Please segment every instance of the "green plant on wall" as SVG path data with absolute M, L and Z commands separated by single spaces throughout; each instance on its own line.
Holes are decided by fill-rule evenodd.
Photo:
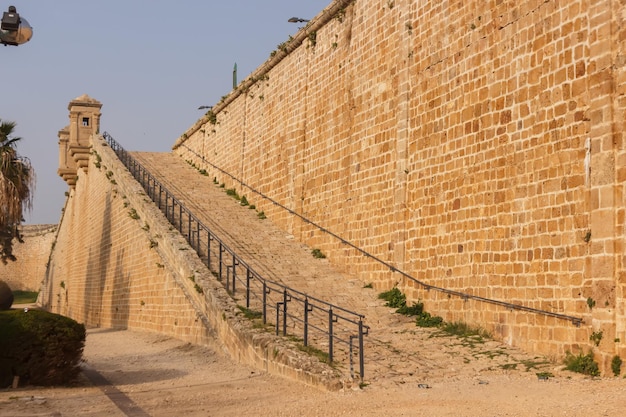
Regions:
M 134 208 L 128 212 L 130 218 L 136 220 L 140 218 L 139 214 L 138 214 Z
M 311 31 L 308 36 L 309 44 L 313 49 L 316 45 L 317 41 L 317 32 L 315 31 Z
M 611 364 L 611 368 L 614 375 L 615 376 L 619 376 L 621 372 L 622 360 L 618 355 L 615 355 L 612 359 Z
M 208 122 L 214 125 L 217 123 L 217 117 L 215 113 L 211 110 L 209 110 L 206 114 Z
M 343 23 L 346 13 L 345 9 L 344 8 L 340 8 L 342 9 L 338 10 L 334 17 L 341 23 Z
M 599 346 L 600 343 L 603 337 L 603 331 L 597 331 L 599 332 L 594 331 L 590 336 L 590 341 L 592 341 L 596 347 Z

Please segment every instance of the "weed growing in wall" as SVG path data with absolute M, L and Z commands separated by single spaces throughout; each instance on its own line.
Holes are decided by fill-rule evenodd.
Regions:
M 596 302 L 593 298 L 589 297 L 587 299 L 587 304 L 590 310 L 594 308 L 596 304 Z
M 210 124 L 215 125 L 217 124 L 217 117 L 215 113 L 211 110 L 210 110 L 206 113 L 207 119 L 207 120 Z
M 140 217 L 134 208 L 128 212 L 130 218 L 136 220 L 140 218 Z
M 342 8 L 338 10 L 334 17 L 336 19 L 341 23 L 343 23 L 345 16 L 346 12 L 344 8 Z
M 101 162 L 102 160 L 99 154 L 96 153 L 98 152 L 93 151 L 93 155 L 95 156 L 94 163 L 95 167 L 99 169 L 101 166 Z
M 596 347 L 599 346 L 600 343 L 603 337 L 603 331 L 597 331 L 599 332 L 594 331 L 590 336 L 590 341 L 592 341 Z
M 326 258 L 326 255 L 322 253 L 322 251 L 321 250 L 316 248 L 311 251 L 312 256 L 317 259 L 321 259 Z
M 622 359 L 617 355 L 615 355 L 612 359 L 611 364 L 611 368 L 614 375 L 615 376 L 619 376 L 621 372 Z
M 311 31 L 308 36 L 309 44 L 311 48 L 315 48 L 317 41 L 317 32 L 315 31 Z

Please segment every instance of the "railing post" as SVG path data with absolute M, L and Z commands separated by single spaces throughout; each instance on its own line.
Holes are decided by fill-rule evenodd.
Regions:
M 250 309 L 250 286 L 251 276 L 251 272 L 249 268 L 247 268 L 246 271 L 246 308 Z
M 263 280 L 262 291 L 263 289 L 262 302 L 262 309 L 263 325 L 267 324 L 267 296 L 268 292 L 267 287 L 265 280 Z
M 279 335 L 280 323 L 280 306 L 284 304 L 283 302 L 280 302 L 276 303 L 276 318 L 275 331 L 277 336 Z
M 359 330 L 358 334 L 359 348 L 359 358 L 360 374 L 361 382 L 363 382 L 364 378 L 364 342 L 363 337 L 364 335 L 362 318 L 359 321 Z
M 287 302 L 289 301 L 288 296 L 287 290 L 285 288 L 283 291 L 283 335 L 285 336 L 287 333 Z
M 200 241 L 201 231 L 200 222 L 196 222 L 197 227 L 196 230 L 196 237 L 197 235 L 196 244 L 196 253 L 197 251 L 200 257 L 200 255 L 201 248 Z
M 223 246 L 221 240 L 219 243 L 219 267 L 218 280 L 221 281 L 222 281 L 223 271 L 223 250 L 224 252 Z
M 334 340 L 333 331 L 334 314 L 333 313 L 332 307 L 330 307 L 328 312 L 329 314 L 328 320 L 329 318 L 328 326 L 329 332 L 328 330 L 329 342 L 329 362 L 332 363 L 333 361 L 334 346 L 333 345 Z
M 233 253 L 232 258 L 232 292 L 233 296 L 234 296 L 236 288 L 236 269 L 237 261 L 235 256 Z
M 211 266 L 211 242 L 212 238 L 211 234 L 207 229 L 207 266 L 210 270 Z
M 193 242 L 191 235 L 192 237 L 192 229 L 191 231 L 192 221 L 191 214 L 187 212 L 188 222 L 187 221 L 189 240 L 192 247 L 193 247 L 192 241 Z M 181 207 L 181 214 L 182 212 L 182 205 Z
M 183 223 L 182 214 L 183 212 L 182 205 L 178 204 L 179 210 L 179 216 L 178 220 L 179 226 L 179 231 L 182 235 L 183 231 Z
M 305 297 L 304 304 L 304 312 L 303 327 L 304 325 L 303 334 L 303 343 L 305 347 L 308 346 L 308 322 L 309 304 L 308 297 Z

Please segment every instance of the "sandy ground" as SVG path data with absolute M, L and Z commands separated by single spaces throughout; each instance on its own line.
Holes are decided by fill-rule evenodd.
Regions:
M 547 380 L 539 380 L 535 372 L 522 369 L 504 370 L 500 367 L 480 365 L 481 369 L 466 360 L 453 361 L 446 366 L 447 371 L 420 380 L 419 374 L 413 378 L 378 378 L 363 388 L 329 392 L 271 375 L 234 363 L 218 347 L 212 348 L 195 346 L 160 335 L 122 330 L 90 329 L 88 333 L 84 356 L 86 369 L 75 386 L 51 388 L 22 387 L 0 391 L 0 416 L 13 417 L 76 416 L 396 416 L 573 416 L 584 417 L 607 416 L 616 417 L 626 415 L 626 378 L 604 378 L 592 379 L 560 370 L 560 365 L 548 364 L 555 375 Z M 423 352 L 424 357 L 439 357 L 449 344 L 443 339 L 427 347 L 432 352 Z M 455 357 L 472 354 L 459 349 L 470 349 L 457 344 Z M 498 357 L 480 360 L 498 362 Z

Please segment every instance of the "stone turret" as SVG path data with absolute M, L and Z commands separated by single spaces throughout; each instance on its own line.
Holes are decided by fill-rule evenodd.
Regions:
M 58 174 L 71 186 L 75 186 L 77 174 L 79 167 L 87 173 L 90 147 L 90 140 L 92 135 L 99 133 L 99 129 L 102 104 L 98 101 L 85 94 L 71 101 L 68 105 L 70 124 L 58 132 L 60 153 Z

